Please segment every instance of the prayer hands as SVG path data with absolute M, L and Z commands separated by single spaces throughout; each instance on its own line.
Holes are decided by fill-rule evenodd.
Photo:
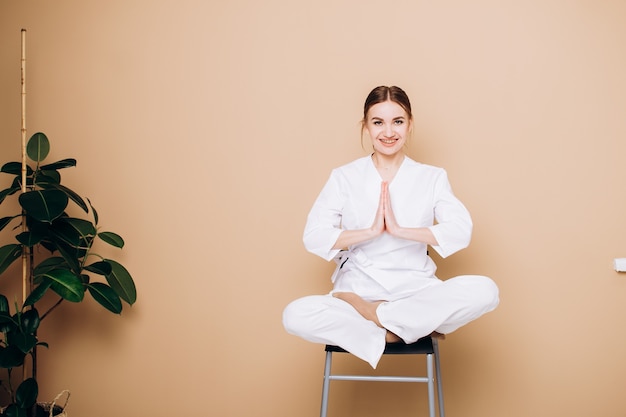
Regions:
M 391 205 L 391 199 L 389 193 L 388 183 L 384 180 L 381 184 L 381 190 L 379 204 L 372 229 L 378 234 L 382 234 L 385 230 L 392 235 L 397 236 L 400 230 L 401 229 L 396 220 Z
M 419 227 L 415 228 L 405 227 L 401 227 L 397 222 L 391 204 L 391 200 L 387 182 L 382 182 L 379 203 L 373 223 L 371 227 L 365 229 L 343 230 L 332 247 L 335 249 L 341 249 L 376 238 L 385 231 L 394 237 L 416 241 L 431 245 L 437 245 L 438 243 L 431 230 L 427 227 Z

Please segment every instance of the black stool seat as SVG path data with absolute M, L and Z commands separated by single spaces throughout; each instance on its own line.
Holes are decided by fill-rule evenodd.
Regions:
M 387 343 L 383 354 L 430 354 L 435 353 L 433 343 L 433 339 L 429 336 L 422 338 L 411 344 L 407 344 L 403 342 L 391 343 Z M 326 345 L 325 350 L 327 352 L 338 352 L 347 353 L 347 351 L 340 347 L 333 345 Z

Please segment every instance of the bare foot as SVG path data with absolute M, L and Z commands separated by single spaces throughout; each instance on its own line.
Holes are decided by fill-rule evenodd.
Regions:
M 355 293 L 347 292 L 338 292 L 333 294 L 333 296 L 347 302 L 351 305 L 365 318 L 374 322 L 378 327 L 384 328 L 378 319 L 376 312 L 378 305 L 382 303 L 382 301 L 370 302 L 363 299 Z M 395 343 L 403 341 L 399 336 L 389 331 L 387 331 L 385 338 L 386 343 Z
M 349 292 L 338 292 L 333 294 L 333 296 L 347 302 L 351 305 L 365 318 L 374 322 L 378 327 L 384 328 L 378 319 L 376 312 L 377 307 L 384 301 L 369 302 L 363 299 L 357 294 Z M 385 341 L 388 343 L 395 343 L 403 341 L 399 336 L 387 330 Z
M 385 340 L 387 343 L 397 343 L 402 341 L 402 339 L 394 333 L 387 331 L 386 335 Z
M 354 293 L 350 292 L 335 292 L 333 296 L 347 302 L 355 308 L 362 316 L 368 320 L 373 321 L 378 327 L 384 328 L 379 321 L 376 312 L 377 306 L 383 302 L 381 301 L 370 302 L 365 300 L 358 295 Z

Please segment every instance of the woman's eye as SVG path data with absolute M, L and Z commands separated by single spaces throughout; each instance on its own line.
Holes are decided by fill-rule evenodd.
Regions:
M 379 126 L 383 124 L 382 123 L 381 121 L 373 121 L 373 123 L 375 126 Z
M 404 121 L 402 120 L 396 120 L 395 123 L 396 125 L 400 125 L 404 124 Z

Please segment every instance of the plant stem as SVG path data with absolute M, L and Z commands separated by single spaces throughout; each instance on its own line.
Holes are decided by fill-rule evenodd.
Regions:
M 40 317 L 40 320 L 42 320 L 46 317 L 64 301 L 64 300 L 65 299 L 61 298 Z

